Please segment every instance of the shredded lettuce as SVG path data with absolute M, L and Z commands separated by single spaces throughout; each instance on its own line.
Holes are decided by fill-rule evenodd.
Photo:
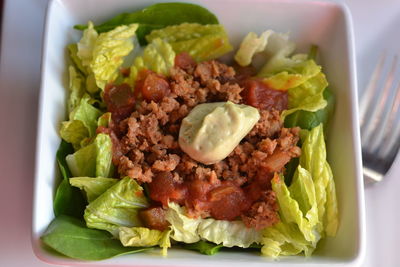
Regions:
M 324 98 L 323 94 L 324 90 L 328 85 L 325 75 L 321 71 L 318 74 L 296 87 L 288 90 L 288 110 L 284 110 L 281 115 L 283 119 L 288 115 L 296 111 L 301 110 L 309 111 L 314 112 L 322 109 L 326 107 L 327 102 Z
M 118 179 L 113 178 L 97 177 L 96 178 L 92 177 L 73 177 L 75 178 L 70 178 L 69 181 L 72 186 L 77 187 L 84 191 L 86 195 L 88 202 L 90 203 L 116 183 L 118 182 Z
M 73 177 L 111 177 L 113 173 L 112 156 L 112 143 L 109 135 L 105 134 L 98 134 L 92 143 L 80 149 L 73 154 L 68 155 L 66 159 L 68 166 L 71 171 Z
M 190 218 L 185 215 L 185 209 L 174 203 L 169 203 L 169 209 L 167 210 L 166 219 L 171 225 L 172 230 L 171 235 L 172 239 L 186 243 L 194 243 L 202 240 L 206 240 L 217 244 L 221 244 L 226 247 L 232 247 L 234 246 L 246 248 L 255 243 L 261 243 L 262 236 L 261 232 L 251 228 L 247 228 L 242 221 L 230 221 L 210 219 Z
M 108 231 L 112 234 L 117 237 L 119 233 L 119 227 L 129 227 L 142 226 L 138 215 L 138 210 L 150 206 L 146 198 L 143 194 L 143 189 L 132 179 L 128 177 L 125 177 L 102 194 L 89 204 L 85 209 L 84 218 L 88 227 Z
M 287 188 L 282 178 L 276 174 L 272 181 L 272 188 L 276 194 L 279 206 L 279 214 L 282 221 L 271 227 L 264 229 L 263 234 L 263 243 L 262 254 L 267 256 L 276 257 L 280 255 L 294 255 L 302 252 L 309 257 L 316 247 L 318 240 L 325 235 L 335 236 L 338 225 L 338 212 L 334 181 L 332 172 L 326 159 L 326 154 L 324 137 L 322 124 L 309 131 L 305 131 L 303 139 L 302 154 L 299 161 L 299 165 L 296 171 L 291 185 Z
M 247 66 L 251 64 L 252 58 L 255 54 L 264 51 L 266 47 L 268 40 L 269 36 L 274 33 L 272 30 L 268 30 L 264 32 L 258 37 L 256 33 L 252 32 L 248 33 L 244 39 L 243 40 L 239 48 L 234 57 L 235 61 L 241 66 Z
M 155 39 L 150 42 L 143 51 L 143 55 L 136 57 L 130 69 L 130 76 L 124 81 L 133 85 L 135 82 L 138 74 L 141 70 L 146 69 L 151 70 L 159 74 L 167 76 L 169 75 L 170 68 L 174 65 L 175 53 L 172 48 L 170 44 L 158 38 Z
M 89 66 L 92 61 L 93 57 L 93 52 L 98 35 L 97 31 L 94 28 L 93 24 L 90 20 L 88 23 L 88 28 L 83 31 L 83 35 L 81 39 L 77 44 L 77 55 L 78 57 L 81 61 L 82 66 L 87 67 Z
M 93 71 L 96 83 L 99 88 L 103 89 L 107 83 L 116 79 L 118 75 L 118 68 L 122 65 L 124 57 L 128 55 L 134 49 L 133 38 L 138 27 L 138 24 L 132 24 L 130 25 L 123 25 L 117 27 L 111 31 L 99 34 L 93 49 L 93 59 L 90 64 L 90 66 Z
M 157 30 L 153 30 L 150 34 L 146 36 L 146 40 L 150 42 L 158 38 L 170 43 L 175 52 L 178 54 L 182 52 L 187 52 L 198 62 L 217 58 L 232 50 L 233 49 L 230 43 L 226 32 L 223 26 L 219 24 L 202 25 L 197 23 L 183 23 L 179 25 L 170 26 Z
M 79 94 L 82 92 L 78 92 L 79 88 L 73 88 L 70 97 L 69 106 L 75 106 L 73 110 L 69 113 L 69 121 L 62 122 L 61 126 L 60 133 L 61 138 L 73 145 L 75 149 L 79 149 L 81 147 L 81 143 L 85 138 L 89 138 L 94 137 L 97 126 L 97 120 L 101 113 L 99 110 L 92 106 L 89 102 L 91 99 L 89 95 L 85 94 L 82 99 L 78 100 Z M 79 104 L 76 103 L 79 101 Z

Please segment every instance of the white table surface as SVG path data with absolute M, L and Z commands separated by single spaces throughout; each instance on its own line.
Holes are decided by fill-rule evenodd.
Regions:
M 40 81 L 40 65 L 43 24 L 47 0 L 5 0 L 2 28 L 2 41 L 0 59 L 0 176 L 0 266 L 48 266 L 37 259 L 31 249 L 30 239 L 32 207 L 32 194 L 37 111 L 37 100 Z M 367 237 L 367 252 L 363 266 L 400 266 L 400 253 L 397 246 L 400 241 L 400 229 L 397 225 L 400 220 L 400 211 L 398 203 L 400 203 L 400 156 L 384 181 L 366 189 Z M 384 49 L 400 52 L 400 0 L 344 0 L 353 14 L 360 91 L 366 83 L 380 52 Z

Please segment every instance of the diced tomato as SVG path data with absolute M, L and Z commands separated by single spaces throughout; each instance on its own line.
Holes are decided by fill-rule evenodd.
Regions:
M 175 66 L 176 66 L 182 69 L 190 69 L 188 68 L 193 67 L 196 65 L 196 61 L 186 52 L 183 52 L 175 56 Z
M 105 87 L 104 95 L 103 97 L 107 106 L 107 110 L 112 113 L 113 119 L 119 121 L 127 117 L 132 113 L 135 108 L 135 98 L 132 89 L 128 84 L 124 83 L 119 85 L 115 85 L 111 83 Z
M 153 207 L 140 211 L 139 212 L 139 216 L 145 226 L 151 229 L 155 229 L 157 230 L 164 231 L 169 225 L 168 221 L 165 218 L 166 211 L 161 207 Z
M 169 172 L 161 172 L 156 175 L 153 179 L 151 183 L 149 184 L 150 198 L 154 200 L 162 203 L 164 207 L 167 207 L 169 201 L 180 203 L 184 203 L 183 202 L 187 195 L 187 188 L 181 184 L 178 183 L 173 180 L 173 175 Z
M 274 108 L 280 111 L 287 109 L 288 96 L 286 91 L 277 90 L 270 88 L 260 80 L 256 79 L 249 79 L 243 82 L 244 89 L 242 92 L 242 96 L 246 104 L 253 106 L 257 108 L 270 110 Z
M 150 101 L 160 102 L 164 97 L 170 93 L 170 89 L 168 81 L 164 77 L 146 69 L 139 72 L 135 88 L 135 93 L 136 97 L 140 92 L 144 100 Z
M 211 202 L 211 214 L 215 219 L 222 220 L 233 220 L 237 217 L 240 216 L 243 211 L 248 208 L 250 204 L 247 200 L 246 196 L 241 188 L 232 184 L 224 182 L 221 186 L 216 188 L 209 192 L 209 198 Z

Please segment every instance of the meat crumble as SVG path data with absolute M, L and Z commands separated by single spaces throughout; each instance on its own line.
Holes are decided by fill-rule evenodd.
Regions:
M 108 128 L 99 127 L 98 131 L 110 134 L 113 144 L 113 161 L 120 177 L 128 176 L 142 184 L 147 184 L 150 197 L 157 208 L 147 212 L 145 222 L 147 226 L 159 229 L 166 223 L 160 223 L 160 206 L 165 208 L 170 200 L 186 206 L 189 217 L 212 217 L 218 219 L 233 220 L 240 217 L 247 227 L 261 229 L 272 225 L 279 221 L 278 210 L 275 193 L 271 189 L 271 180 L 275 172 L 284 172 L 284 167 L 292 158 L 300 156 L 302 150 L 296 145 L 299 139 L 299 128 L 284 128 L 279 113 L 286 108 L 287 94 L 280 92 L 274 95 L 279 106 L 260 104 L 265 96 L 263 84 L 258 87 L 256 78 L 249 83 L 239 79 L 244 75 L 237 74 L 233 68 L 215 60 L 203 62 L 197 64 L 186 54 L 176 56 L 175 65 L 170 72 L 170 77 L 166 78 L 147 70 L 139 74 L 135 91 L 135 99 L 143 99 L 136 102 L 134 110 L 123 105 L 123 112 L 119 112 L 118 104 L 107 105 L 112 114 L 112 120 Z M 205 165 L 192 159 L 179 148 L 178 139 L 181 122 L 197 104 L 221 101 L 249 104 L 259 108 L 260 119 L 250 132 L 230 154 L 226 159 L 211 165 Z M 111 99 L 110 91 L 118 91 L 118 86 L 111 85 L 106 88 L 105 99 Z M 259 95 L 257 102 L 249 102 L 249 93 Z M 152 222 L 151 215 L 156 214 L 156 222 Z M 246 84 L 251 84 L 251 88 L 246 88 Z M 269 98 L 267 103 L 273 103 Z

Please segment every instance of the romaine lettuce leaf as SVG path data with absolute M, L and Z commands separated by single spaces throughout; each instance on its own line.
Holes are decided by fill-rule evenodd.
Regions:
M 270 58 L 267 62 L 261 69 L 258 74 L 259 77 L 267 77 L 271 75 L 275 74 L 290 66 L 299 62 L 303 61 L 307 56 L 304 57 L 300 56 L 290 57 L 296 48 L 295 43 L 289 40 L 289 34 L 274 33 L 267 39 L 269 40 L 265 49 L 266 53 L 270 55 Z
M 70 58 L 74 64 L 81 73 L 86 76 L 87 75 L 87 71 L 85 67 L 83 65 L 81 60 L 78 56 L 78 47 L 77 43 L 72 43 L 67 46 Z
M 314 60 L 307 60 L 305 61 L 301 61 L 297 63 L 282 69 L 278 73 L 268 77 L 264 78 L 263 81 L 268 87 L 278 90 L 286 90 L 297 87 L 316 75 L 321 72 L 321 67 L 316 64 Z
M 69 115 L 69 121 L 62 122 L 60 132 L 61 138 L 70 143 L 73 144 L 75 149 L 79 149 L 82 141 L 86 138 L 90 138 L 94 136 L 97 126 L 97 120 L 101 113 L 99 110 L 92 106 L 89 102 L 91 99 L 89 95 L 85 94 L 79 102 L 79 103 L 72 111 Z M 76 103 L 76 99 L 77 95 L 73 96 L 74 100 L 74 106 Z
M 111 30 L 120 25 L 128 25 L 134 23 L 139 23 L 139 27 L 137 31 L 137 36 L 141 45 L 147 45 L 146 41 L 144 37 L 153 30 L 163 28 L 167 26 L 180 24 L 186 22 L 190 23 L 211 24 L 218 24 L 218 20 L 217 17 L 204 7 L 195 4 L 187 3 L 159 3 L 148 6 L 144 9 L 132 12 L 133 13 L 122 13 L 107 21 L 95 27 L 98 32 L 106 32 Z M 88 25 L 77 25 L 73 28 L 81 30 L 86 29 Z
M 172 239 L 186 243 L 194 243 L 200 241 L 201 239 L 205 240 L 228 247 L 236 246 L 246 248 L 255 243 L 260 243 L 262 238 L 261 232 L 251 228 L 247 228 L 242 221 L 230 221 L 210 219 L 190 218 L 185 215 L 185 209 L 174 203 L 169 203 L 169 209 L 167 210 L 166 219 L 171 225 L 172 230 L 171 235 Z
M 99 126 L 108 127 L 112 117 L 111 116 L 111 112 L 107 112 L 103 114 L 98 118 L 97 125 Z
M 262 255 L 268 256 L 274 258 L 275 258 L 281 255 L 283 256 L 296 255 L 302 252 L 304 252 L 306 256 L 310 256 L 315 248 L 311 243 L 307 241 L 294 223 L 287 223 L 279 222 L 271 227 L 269 227 L 263 230 L 263 246 L 261 250 Z
M 77 47 L 78 50 L 77 53 L 78 58 L 81 60 L 82 66 L 87 67 L 89 66 L 92 61 L 93 57 L 93 52 L 98 35 L 97 31 L 94 29 L 93 24 L 90 20 L 88 23 L 88 28 L 83 31 L 83 35 L 80 41 L 78 42 Z
M 158 230 L 151 229 L 143 227 L 119 227 L 119 238 L 123 246 L 142 247 L 149 247 L 159 245 L 163 249 L 162 253 L 165 257 L 167 254 L 167 248 L 171 247 L 170 236 L 171 230 L 169 229 L 162 232 Z
M 266 47 L 268 40 L 269 36 L 274 33 L 273 32 L 272 30 L 267 30 L 260 35 L 260 37 L 258 37 L 256 33 L 252 32 L 248 33 L 244 39 L 243 40 L 239 48 L 234 57 L 235 61 L 241 66 L 247 66 L 251 64 L 252 58 L 255 54 L 264 51 Z
M 232 221 L 209 219 L 202 219 L 199 225 L 198 229 L 198 233 L 201 238 L 216 244 L 221 244 L 225 247 L 231 247 L 235 246 L 245 248 L 249 247 L 252 243 L 260 243 L 262 236 L 260 231 L 257 231 L 253 228 L 247 228 L 242 221 Z
M 122 65 L 124 57 L 128 55 L 134 49 L 133 38 L 138 27 L 138 24 L 132 24 L 127 26 L 125 25 L 117 27 L 111 31 L 100 34 L 96 40 L 93 50 L 92 56 L 93 56 L 90 66 L 93 72 L 96 83 L 99 88 L 103 89 L 107 83 L 116 79 L 118 75 L 118 68 Z
M 296 111 L 301 110 L 309 111 L 313 112 L 317 111 L 326 107 L 327 103 L 323 96 L 324 89 L 328 86 L 328 84 L 324 74 L 320 71 L 318 74 L 296 87 L 288 90 L 288 110 L 284 110 L 280 116 L 284 119 L 288 115 Z
M 97 229 L 106 230 L 118 237 L 119 227 L 130 227 L 141 226 L 141 223 L 138 214 L 139 209 L 145 208 L 149 206 L 149 204 L 143 193 L 143 189 L 138 185 L 136 181 L 128 177 L 125 177 L 102 194 L 89 204 L 85 209 L 84 218 L 88 227 Z
M 120 180 L 114 178 L 96 177 L 97 178 L 91 177 L 75 177 L 69 179 L 69 182 L 72 186 L 77 187 L 84 191 L 86 195 L 88 202 L 90 203 L 116 183 Z
M 194 243 L 199 241 L 200 237 L 197 230 L 201 221 L 201 219 L 188 218 L 185 214 L 185 209 L 177 204 L 171 202 L 165 216 L 166 220 L 171 224 L 172 233 L 171 231 L 171 238 L 177 241 L 188 243 Z
M 136 80 L 138 74 L 141 70 L 146 69 L 151 70 L 159 74 L 167 76 L 169 75 L 170 69 L 174 64 L 175 57 L 175 53 L 172 48 L 171 45 L 158 38 L 153 40 L 146 46 L 143 52 L 143 55 L 136 57 L 130 69 L 130 76 L 124 81 L 130 84 L 134 84 Z
M 299 206 L 299 204 L 291 195 L 290 191 L 286 186 L 282 177 L 277 174 L 276 173 L 271 182 L 273 191 L 276 193 L 277 201 L 279 205 L 279 212 L 281 220 L 285 223 L 295 223 L 306 240 L 312 243 L 316 243 L 320 237 L 318 233 L 315 228 L 315 224 L 312 224 L 308 218 L 306 218 Z M 308 175 L 304 175 L 304 177 L 299 175 L 299 179 L 306 177 L 308 181 Z M 303 198 L 306 194 L 302 194 Z
M 182 52 L 187 52 L 198 62 L 217 58 L 232 50 L 233 49 L 230 43 L 226 32 L 223 26 L 218 24 L 214 25 L 203 25 L 195 23 L 184 23 L 174 26 L 169 26 L 159 30 L 155 30 L 145 37 L 150 42 L 158 38 L 170 43 L 175 52 L 178 54 Z
M 304 168 L 309 171 L 312 176 L 315 187 L 316 198 L 318 209 L 318 216 L 319 220 L 323 226 L 323 229 L 331 235 L 335 235 L 338 224 L 338 218 L 337 201 L 335 191 L 335 187 L 332 172 L 326 160 L 326 150 L 323 132 L 323 126 L 319 125 L 311 130 L 303 142 L 302 149 L 302 154 L 300 158 L 300 165 Z M 326 229 L 328 222 L 326 216 L 329 216 L 329 228 L 328 232 Z M 329 215 L 327 212 L 327 207 L 329 207 Z M 329 193 L 329 205 L 327 201 Z
M 75 67 L 71 66 L 69 66 L 69 92 L 68 105 L 67 109 L 68 113 L 71 113 L 75 108 L 79 106 L 81 100 L 85 92 L 84 82 L 84 78 L 80 73 L 76 71 Z
M 98 134 L 92 143 L 80 149 L 73 154 L 68 155 L 66 158 L 67 164 L 71 171 L 73 177 L 109 177 L 113 174 L 112 155 L 112 142 L 108 134 Z
M 119 238 L 121 242 L 124 246 L 143 247 L 155 246 L 158 245 L 163 235 L 163 232 L 143 227 L 119 227 Z

